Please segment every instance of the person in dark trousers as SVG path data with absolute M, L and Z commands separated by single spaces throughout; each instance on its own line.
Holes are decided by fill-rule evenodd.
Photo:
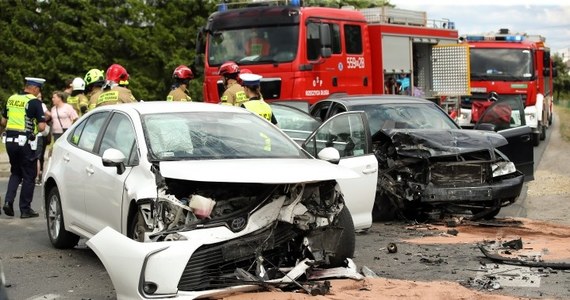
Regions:
M 23 92 L 13 95 L 7 100 L 2 114 L 1 125 L 5 127 L 6 133 L 5 138 L 6 148 L 11 166 L 11 174 L 9 180 L 4 203 L 3 208 L 4 213 L 9 216 L 14 216 L 14 212 L 13 205 L 20 182 L 22 184 L 20 195 L 19 205 L 22 219 L 37 217 L 40 215 L 31 208 L 37 172 L 37 157 L 36 153 L 37 145 L 37 141 L 36 137 L 37 133 L 45 130 L 46 123 L 42 103 L 37 97 L 41 92 L 41 88 L 45 81 L 45 79 L 33 77 L 25 77 L 25 84 Z

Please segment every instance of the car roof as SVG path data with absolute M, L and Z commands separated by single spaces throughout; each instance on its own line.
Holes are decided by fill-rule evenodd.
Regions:
M 99 107 L 102 109 L 106 109 L 119 110 L 133 113 L 135 112 L 142 115 L 148 114 L 161 113 L 184 112 L 222 112 L 245 113 L 249 113 L 248 111 L 242 108 L 232 106 L 208 103 L 192 102 L 166 101 L 147 101 L 143 102 L 126 103 L 106 106 Z
M 318 102 L 327 101 L 335 101 L 341 103 L 346 107 L 366 105 L 388 104 L 417 103 L 432 103 L 434 102 L 424 99 L 410 96 L 400 95 L 349 95 L 343 96 L 331 97 Z

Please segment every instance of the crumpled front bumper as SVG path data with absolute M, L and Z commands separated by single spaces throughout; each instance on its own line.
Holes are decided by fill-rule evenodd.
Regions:
M 429 185 L 422 191 L 421 202 L 433 204 L 444 203 L 469 203 L 491 201 L 500 199 L 506 202 L 520 195 L 524 181 L 524 174 L 517 170 L 515 177 L 506 177 L 499 181 L 491 184 L 482 184 L 470 186 L 453 187 Z

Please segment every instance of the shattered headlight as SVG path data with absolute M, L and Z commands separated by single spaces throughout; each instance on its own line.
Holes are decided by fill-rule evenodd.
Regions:
M 492 164 L 491 166 L 493 173 L 493 177 L 503 176 L 504 175 L 510 174 L 516 172 L 516 168 L 513 162 L 507 161 L 502 161 Z

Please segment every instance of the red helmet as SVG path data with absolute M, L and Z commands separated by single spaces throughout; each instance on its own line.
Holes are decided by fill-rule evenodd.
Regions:
M 228 61 L 221 65 L 218 72 L 219 74 L 225 76 L 225 75 L 234 74 L 240 73 L 240 69 L 238 65 L 234 62 L 232 61 Z
M 193 79 L 193 74 L 190 68 L 184 65 L 180 65 L 174 70 L 173 74 L 173 78 L 176 79 L 188 80 Z
M 129 75 L 124 67 L 118 64 L 113 64 L 107 69 L 106 74 L 106 80 L 115 82 L 117 84 L 122 81 L 128 81 L 129 77 Z
M 240 70 L 240 74 L 253 74 L 253 72 L 249 69 L 248 69 L 245 68 Z M 237 80 L 240 85 L 243 85 L 243 80 L 239 77 L 238 76 Z

